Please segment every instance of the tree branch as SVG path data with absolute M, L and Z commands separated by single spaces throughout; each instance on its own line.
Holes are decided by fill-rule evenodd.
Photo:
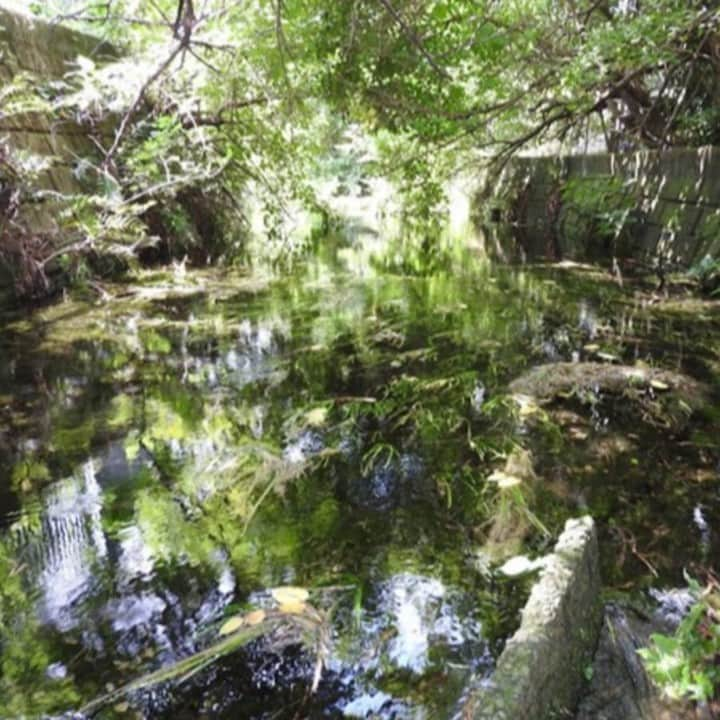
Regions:
M 425 47 L 418 37 L 414 30 L 409 26 L 402 16 L 390 2 L 389 0 L 378 0 L 391 16 L 396 23 L 403 31 L 408 40 L 425 59 L 434 71 L 444 80 L 450 80 L 451 78 L 449 74 L 445 69 L 438 65 L 433 57 Z

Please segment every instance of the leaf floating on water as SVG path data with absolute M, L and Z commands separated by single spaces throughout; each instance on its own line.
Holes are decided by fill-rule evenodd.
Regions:
M 300 615 L 305 614 L 308 609 L 308 605 L 303 602 L 297 601 L 287 601 L 289 602 L 280 603 L 278 608 L 281 613 L 292 615 Z
M 427 382 L 422 383 L 422 389 L 425 391 L 430 391 L 430 392 L 442 390 L 446 388 L 450 385 L 450 379 L 446 378 L 439 378 L 441 379 L 434 380 Z
M 305 419 L 307 424 L 312 427 L 320 427 L 324 425 L 327 419 L 328 409 L 325 407 L 318 407 L 306 412 Z
M 508 577 L 516 577 L 538 569 L 543 567 L 545 560 L 541 558 L 533 560 L 524 555 L 520 555 L 511 558 L 504 563 L 499 569 L 501 573 Z
M 224 623 L 221 627 L 219 631 L 220 636 L 230 635 L 240 629 L 244 624 L 243 617 L 238 615 L 231 618 Z
M 577 440 L 586 440 L 588 437 L 588 433 L 584 430 L 580 428 L 576 427 L 571 427 L 569 431 L 570 437 Z
M 259 624 L 263 622 L 266 618 L 266 613 L 263 609 L 259 609 L 251 612 L 244 616 L 243 621 L 243 625 L 251 627 Z
M 683 412 L 684 412 L 688 415 L 692 414 L 693 410 L 692 409 L 684 400 L 680 399 L 678 401 L 678 405 Z
M 227 620 L 222 626 L 219 631 L 219 636 L 224 636 L 229 635 L 237 631 L 243 627 L 251 627 L 261 624 L 266 618 L 266 612 L 260 608 L 245 615 L 236 615 Z
M 650 380 L 650 386 L 654 389 L 658 391 L 666 391 L 670 389 L 670 387 L 668 384 L 656 379 Z
M 540 408 L 533 398 L 531 396 L 523 394 L 514 394 L 513 398 L 518 405 L 520 418 L 523 419 L 530 417 L 540 412 Z
M 499 470 L 496 470 L 488 477 L 488 481 L 497 483 L 498 487 L 504 489 L 516 486 L 522 484 L 522 479 L 514 475 L 509 474 Z
M 271 594 L 273 598 L 279 605 L 283 605 L 297 603 L 304 603 L 309 597 L 309 592 L 304 588 L 289 586 L 281 586 L 271 590 Z

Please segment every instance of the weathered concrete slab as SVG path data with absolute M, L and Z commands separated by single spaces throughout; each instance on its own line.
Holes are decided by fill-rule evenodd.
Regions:
M 508 642 L 489 681 L 471 695 L 461 716 L 466 720 L 549 720 L 568 716 L 576 706 L 585 681 L 585 674 L 596 648 L 600 626 L 600 608 L 599 601 L 600 581 L 596 530 L 592 518 L 586 517 L 568 521 L 553 553 L 547 558 L 544 569 L 523 611 L 520 628 Z
M 7 83 L 19 73 L 28 73 L 40 84 L 61 79 L 72 67 L 79 56 L 88 57 L 99 63 L 119 57 L 116 49 L 94 37 L 80 33 L 66 27 L 26 16 L 0 7 L 0 78 Z M 81 157 L 94 157 L 98 149 L 87 136 L 87 130 L 69 119 L 59 120 L 42 112 L 33 111 L 8 114 L 0 113 L 0 140 L 7 142 L 12 148 L 40 156 L 53 156 L 66 165 L 72 165 Z M 112 128 L 100 128 L 100 134 L 112 136 Z

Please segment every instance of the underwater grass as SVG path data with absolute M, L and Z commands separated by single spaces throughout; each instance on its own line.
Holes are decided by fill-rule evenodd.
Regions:
M 324 652 L 327 637 L 325 616 L 303 601 L 285 600 L 277 610 L 255 610 L 242 617 L 231 618 L 219 629 L 220 637 L 207 647 L 170 665 L 148 673 L 112 691 L 94 699 L 80 709 L 80 714 L 93 715 L 107 705 L 142 690 L 167 682 L 182 684 L 213 663 L 236 652 L 258 638 L 280 632 L 279 643 L 288 644 L 299 641 L 306 645 L 315 647 L 317 656 L 315 677 L 313 681 L 313 690 L 316 686 L 324 663 Z M 294 588 L 278 588 L 279 591 L 300 591 Z M 229 633 L 225 628 L 233 628 Z

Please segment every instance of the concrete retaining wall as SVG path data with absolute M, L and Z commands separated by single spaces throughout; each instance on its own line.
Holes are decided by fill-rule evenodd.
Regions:
M 559 157 L 537 157 L 517 158 L 510 163 L 501 181 L 477 203 L 487 207 L 483 221 L 486 228 L 490 228 L 492 207 L 496 207 L 495 220 L 509 221 L 505 227 L 492 228 L 489 250 L 499 255 L 524 255 L 530 258 L 559 257 L 586 259 L 587 254 L 598 256 L 608 252 L 596 237 L 566 238 L 567 216 L 575 210 L 573 200 L 566 197 L 565 190 L 570 182 L 581 189 L 585 182 L 592 197 L 594 182 L 598 188 L 605 182 L 616 184 L 631 209 L 629 228 L 624 233 L 619 255 L 647 259 L 662 258 L 688 267 L 707 255 L 720 256 L 720 147 L 705 147 L 696 149 L 676 149 L 660 152 L 649 151 L 623 154 L 606 153 Z M 602 195 L 598 195 L 598 206 L 593 209 L 598 215 L 618 210 L 612 206 L 604 207 Z
M 8 112 L 8 105 L 0 100 L 0 147 L 9 147 L 11 153 L 21 156 L 24 162 L 39 169 L 33 189 L 49 191 L 48 198 L 41 203 L 25 204 L 17 221 L 33 233 L 54 233 L 57 229 L 56 219 L 61 205 L 51 199 L 54 192 L 70 196 L 90 189 L 79 171 L 84 158 L 97 158 L 98 151 L 84 128 L 71 119 L 60 120 L 40 112 Z M 49 96 L 53 95 L 52 84 L 62 79 L 81 55 L 99 63 L 118 56 L 115 49 L 93 37 L 0 7 L 0 88 L 7 91 L 12 82 L 27 77 L 34 87 L 46 88 Z M 112 126 L 95 130 L 98 137 L 107 144 L 112 135 Z M 13 177 L 3 177 L 3 169 L 0 164 L 0 192 L 4 187 L 13 187 Z M 0 263 L 0 285 L 10 284 L 11 280 Z
M 78 56 L 88 57 L 99 63 L 117 56 L 117 50 L 95 38 L 66 28 L 0 8 L 0 86 L 5 86 L 22 74 L 29 75 L 36 83 L 47 86 L 49 91 L 52 82 L 60 80 L 72 67 Z M 14 149 L 38 156 L 39 160 L 50 161 L 50 166 L 39 178 L 37 187 L 67 193 L 82 191 L 82 185 L 75 172 L 81 158 L 95 156 L 98 150 L 87 136 L 87 130 L 70 120 L 53 120 L 41 113 L 23 113 L 5 114 L 0 104 L 0 140 L 7 142 Z
M 590 517 L 568 521 L 523 611 L 520 628 L 508 642 L 489 681 L 473 693 L 462 714 L 464 720 L 544 720 L 567 717 L 577 703 L 585 681 L 584 670 L 590 666 L 597 643 L 600 625 L 598 545 L 594 523 Z

